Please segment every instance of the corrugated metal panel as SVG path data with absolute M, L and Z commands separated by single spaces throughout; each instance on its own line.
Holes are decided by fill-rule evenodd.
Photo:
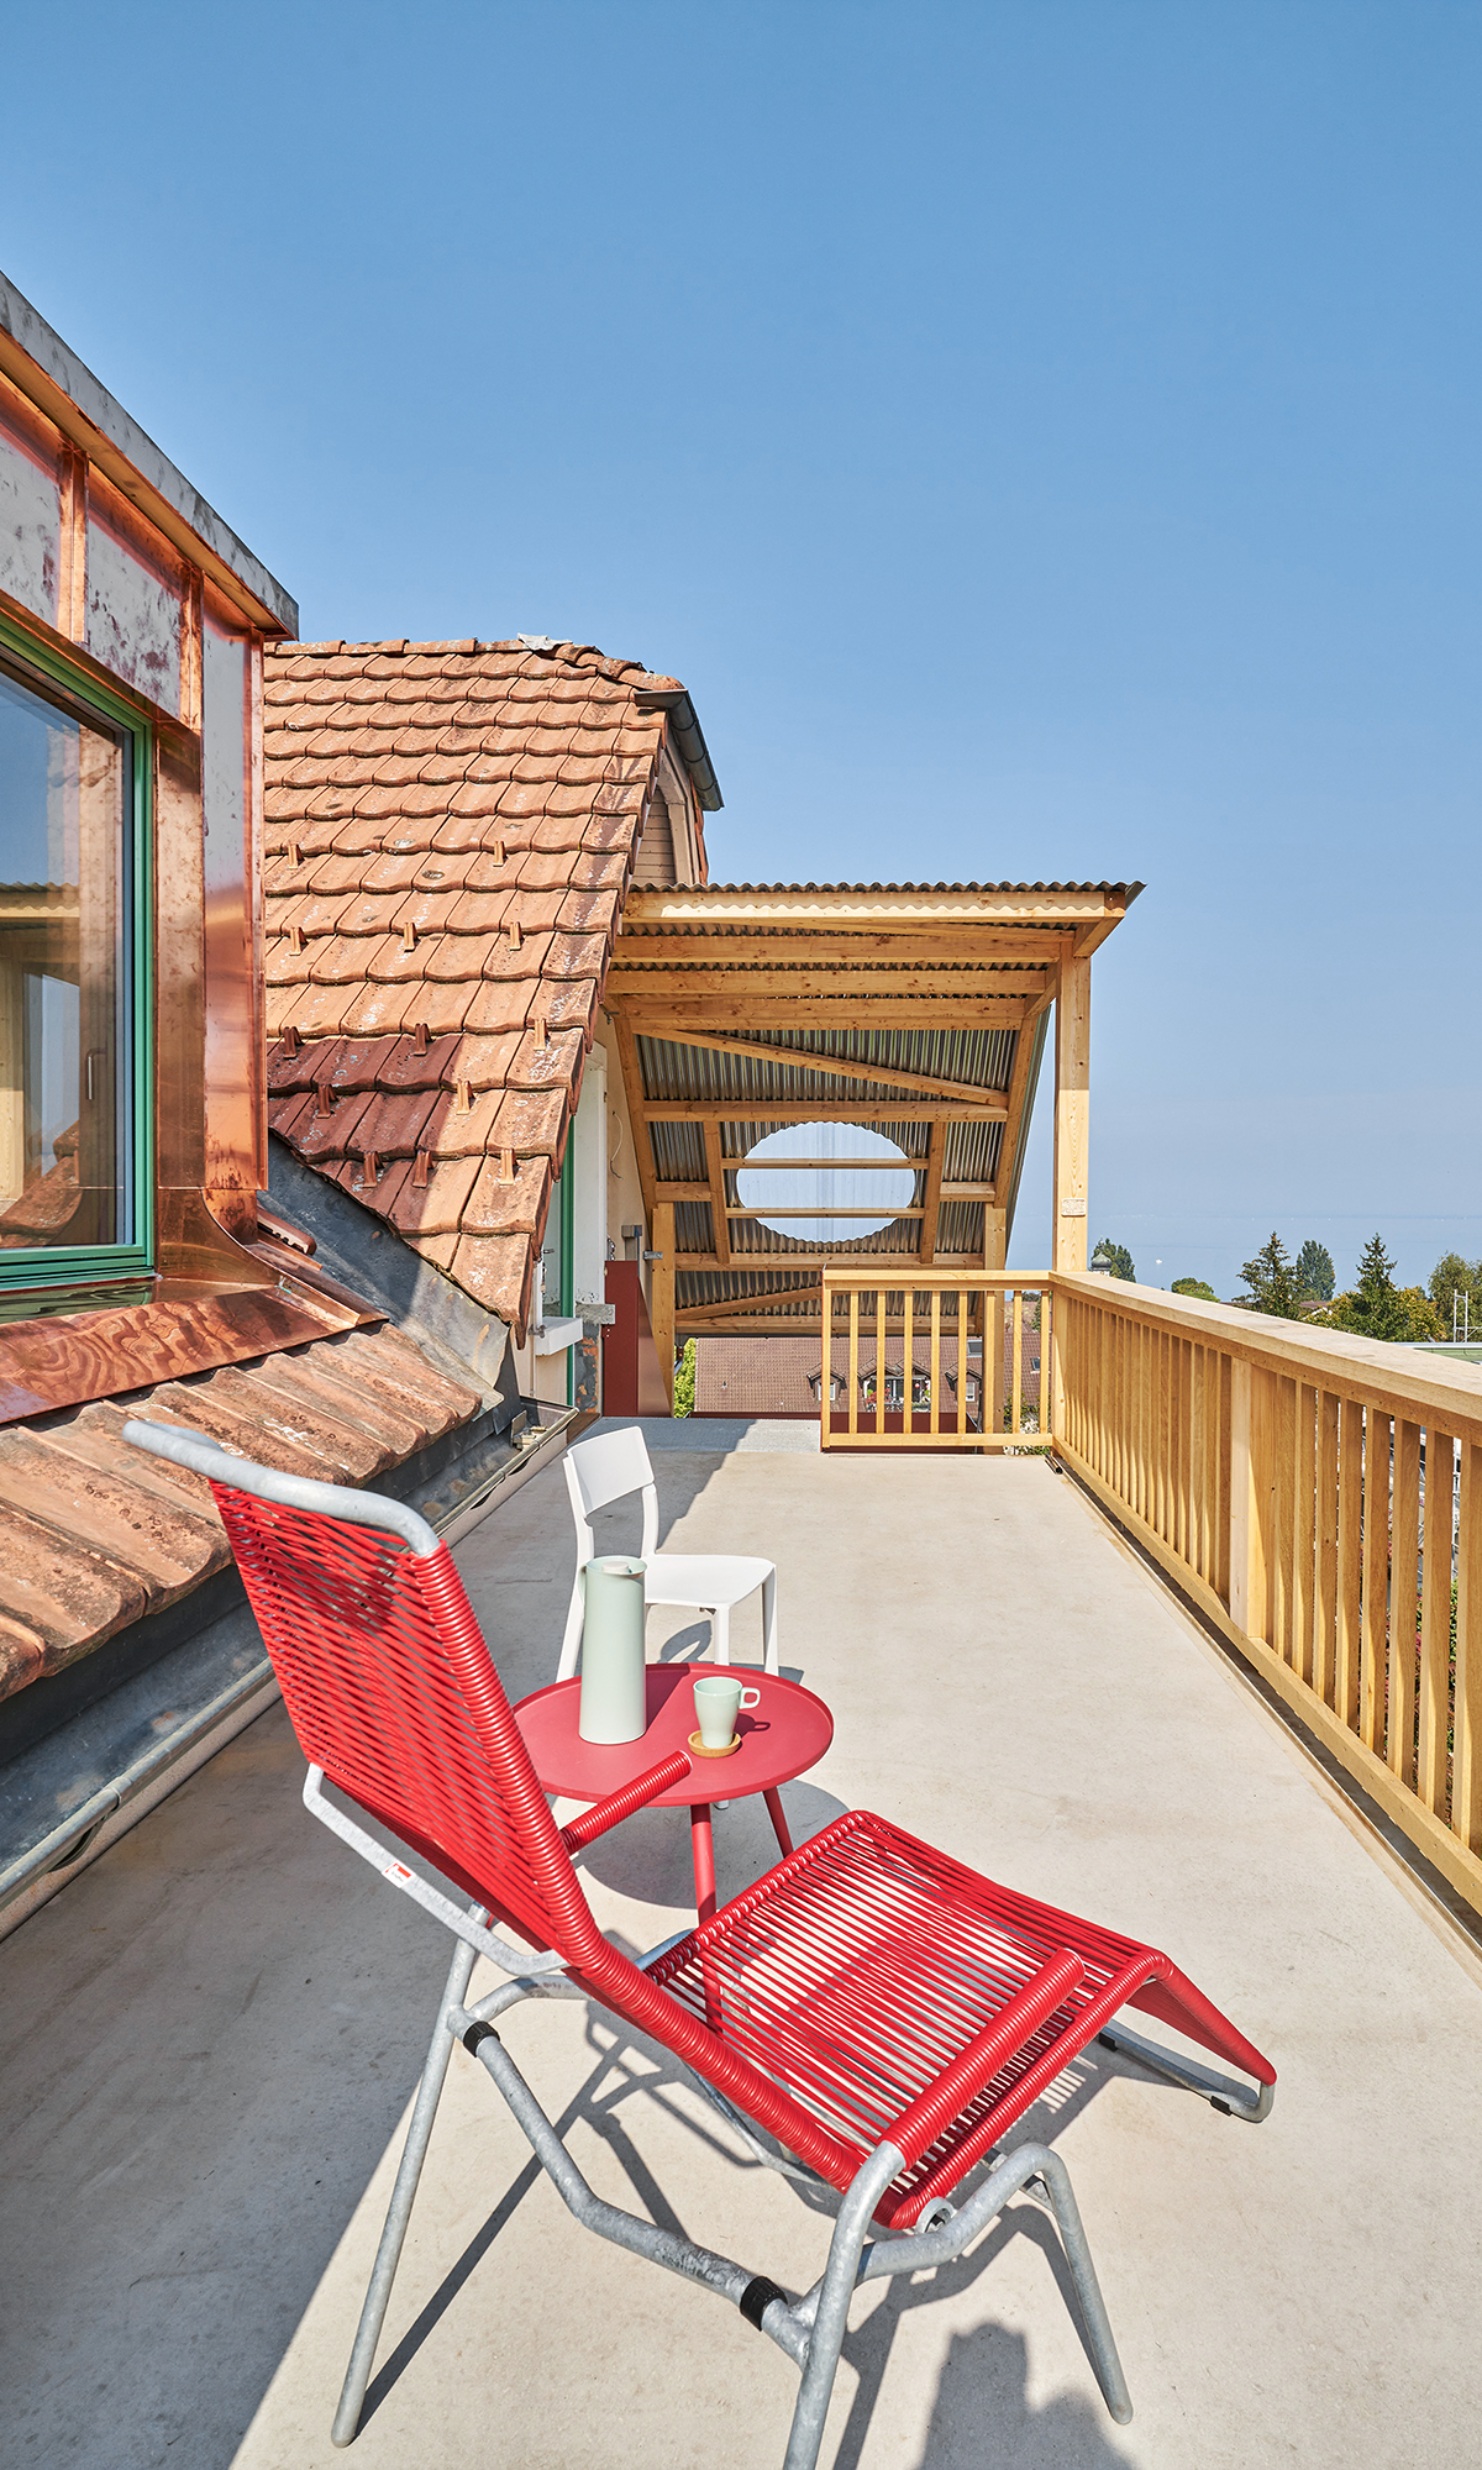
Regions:
M 677 1252 L 711 1251 L 716 1247 L 711 1207 L 707 1201 L 681 1201 L 675 1205 L 675 1242 Z
M 939 1252 L 949 1254 L 971 1254 L 981 1264 L 983 1250 L 985 1205 L 981 1202 L 965 1201 L 949 1201 L 942 1204 L 938 1223 L 937 1246 Z
M 1005 1127 L 999 1123 L 963 1123 L 946 1126 L 943 1175 L 946 1182 L 969 1182 L 992 1181 L 996 1175 Z
M 704 1139 L 701 1127 L 694 1122 L 658 1122 L 649 1125 L 656 1175 L 664 1181 L 687 1181 L 706 1180 L 707 1168 Z
M 762 1294 L 770 1311 L 773 1302 L 767 1291 L 784 1287 L 797 1295 L 799 1308 L 817 1310 L 820 1281 L 816 1270 L 804 1275 L 789 1267 L 767 1265 L 727 1272 L 712 1270 L 687 1270 L 680 1264 L 676 1284 L 676 1302 L 682 1309 L 738 1297 Z
M 731 1249 L 736 1254 L 778 1253 L 815 1258 L 878 1252 L 906 1253 L 919 1247 L 920 1220 L 893 1220 L 889 1226 L 869 1235 L 846 1240 L 836 1238 L 824 1243 L 803 1243 L 793 1237 L 781 1235 L 758 1220 L 731 1221 Z
M 728 1163 L 740 1164 L 759 1141 L 778 1129 L 776 1120 L 764 1118 L 731 1122 L 721 1125 L 722 1153 Z M 930 1126 L 927 1122 L 906 1123 L 883 1121 L 870 1124 L 870 1128 L 895 1144 L 907 1157 L 919 1162 L 925 1162 L 929 1149 Z M 653 1126 L 656 1134 L 663 1127 Z
M 1013 1055 L 1014 1032 L 1001 1030 L 903 1029 L 771 1030 L 756 1031 L 757 1057 L 725 1053 L 639 1036 L 637 1044 L 646 1096 L 654 1100 L 757 1101 L 818 1099 L 836 1104 L 851 1097 L 886 1100 L 901 1093 L 869 1079 L 868 1064 L 919 1072 L 960 1083 L 966 1093 L 1006 1088 Z M 811 1071 L 804 1060 L 808 1055 L 834 1058 L 861 1066 L 858 1077 Z M 775 1063 L 760 1053 L 763 1048 L 777 1054 Z
M 729 894 L 775 894 L 798 893 L 973 894 L 994 893 L 1020 895 L 1098 894 L 1120 900 L 1134 898 L 1144 887 L 1140 884 L 1036 882 L 954 883 L 890 883 L 872 882 L 867 884 L 815 883 L 713 883 L 703 888 L 711 892 Z

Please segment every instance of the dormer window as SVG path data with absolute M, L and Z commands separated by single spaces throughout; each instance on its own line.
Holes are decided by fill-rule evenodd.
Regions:
M 144 1267 L 149 1259 L 149 1185 L 141 1149 L 146 1119 L 136 1012 L 143 973 L 141 871 L 147 732 L 123 706 L 32 652 L 24 662 L 0 661 L 0 1286 L 57 1285 Z

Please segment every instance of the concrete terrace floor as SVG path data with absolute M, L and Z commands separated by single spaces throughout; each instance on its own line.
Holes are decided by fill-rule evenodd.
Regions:
M 1022 2201 L 970 2258 L 935 2278 L 875 2286 L 858 2301 L 824 2458 L 857 2470 L 1247 2470 L 1475 2463 L 1482 2420 L 1482 1976 L 1263 1707 L 1074 1491 L 1039 1462 L 819 1457 L 796 1428 L 688 1429 L 657 1457 L 662 1509 L 675 1545 L 765 1551 L 779 1562 L 783 1662 L 828 1698 L 838 1727 L 827 1761 L 784 1795 L 799 1834 L 853 1803 L 875 1806 L 991 1874 L 1164 1946 L 1275 2060 L 1282 2079 L 1272 2120 L 1255 2130 L 1098 2052 L 1010 2137 L 1053 2135 L 1074 2175 L 1137 2411 L 1126 2430 L 1109 2422 L 1061 2295 L 1047 2217 Z M 0 1947 L 0 2061 L 7 2167 L 3 2396 L 6 2462 L 81 2470 L 315 2470 L 336 2460 L 327 2431 L 447 1953 L 443 1935 L 302 1812 L 301 1765 L 282 1713 L 274 1710 Z M 376 2470 L 459 2463 L 550 2470 L 780 2463 L 796 2383 L 789 2364 L 727 2308 L 581 2232 L 542 2179 L 484 2074 L 457 2052 L 354 2461 Z M 783 2180 L 746 2162 L 669 2065 L 579 2005 L 522 2009 L 504 2035 L 597 2186 L 799 2288 L 822 2267 L 826 2225 Z M 512 1697 L 551 1677 L 570 1580 L 571 1535 L 561 1470 L 550 1468 L 465 1541 L 458 1558 Z M 691 1887 L 683 1817 L 649 1812 L 591 1852 L 586 1871 L 603 1924 L 638 1949 L 681 1925 Z M 757 1804 L 717 1817 L 723 1894 L 773 1857 Z

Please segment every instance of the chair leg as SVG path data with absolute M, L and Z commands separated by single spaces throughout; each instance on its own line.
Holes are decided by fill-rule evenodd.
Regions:
M 775 1674 L 779 1671 L 776 1602 L 776 1574 L 774 1569 L 762 1583 L 762 1606 L 764 1641 L 764 1668 L 769 1673 Z
M 729 1631 L 729 1606 L 722 1605 L 710 1611 L 712 1634 L 712 1660 L 722 1666 L 729 1666 L 730 1660 Z
M 563 1681 L 572 1678 L 576 1672 L 584 1622 L 584 1598 L 580 1570 L 578 1570 L 567 1615 L 556 1679 Z
M 900 2152 L 890 2144 L 879 2145 L 857 2172 L 840 2206 L 809 2337 L 809 2345 L 785 2456 L 784 2470 L 816 2470 L 847 2322 L 849 2304 L 859 2277 L 860 2259 L 875 2207 L 903 2162 Z
M 338 2447 L 348 2446 L 355 2437 L 394 2280 L 455 2039 L 447 2020 L 449 2009 L 460 2009 L 473 1969 L 475 1949 L 460 1941 L 456 1947 L 437 2017 L 332 2430 L 332 2442 Z

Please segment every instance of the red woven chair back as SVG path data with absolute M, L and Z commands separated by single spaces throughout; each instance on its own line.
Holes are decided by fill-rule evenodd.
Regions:
M 606 1953 L 449 1552 L 444 1545 L 425 1558 L 385 1531 L 281 1505 L 213 1481 L 211 1486 L 304 1755 L 359 1805 L 532 1943 L 583 1969 Z

